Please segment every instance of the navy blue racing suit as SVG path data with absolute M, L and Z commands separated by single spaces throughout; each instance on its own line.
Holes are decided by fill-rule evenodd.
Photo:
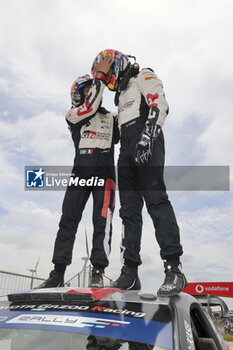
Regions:
M 83 105 L 79 107 L 70 109 L 66 115 L 66 120 L 69 125 L 76 151 L 72 173 L 74 178 L 73 184 L 67 188 L 64 199 L 62 209 L 62 214 L 55 243 L 53 258 L 52 260 L 54 264 L 70 265 L 72 260 L 72 252 L 78 225 L 82 217 L 83 212 L 88 199 L 91 193 L 93 197 L 93 212 L 92 217 L 94 230 L 93 233 L 93 242 L 90 260 L 93 266 L 104 267 L 108 266 L 108 257 L 111 247 L 112 225 L 112 219 L 115 203 L 115 180 L 114 157 L 114 143 L 117 143 L 119 139 L 119 131 L 116 117 L 117 116 L 100 106 L 102 98 L 102 93 L 105 85 L 99 81 L 95 81 L 91 87 Z M 80 182 L 75 185 L 75 178 L 86 180 L 89 185 L 84 186 L 80 185 Z M 98 186 L 100 180 L 104 180 L 103 185 Z
M 179 229 L 173 209 L 166 192 L 166 188 L 164 182 L 164 160 L 165 156 L 163 132 L 162 131 L 154 142 L 152 161 L 143 167 L 135 165 L 136 145 L 140 140 L 143 129 L 147 120 L 156 117 L 156 124 L 162 127 L 168 112 L 168 105 L 164 95 L 162 83 L 155 73 L 149 68 L 141 70 L 137 76 L 130 78 L 127 88 L 118 95 L 119 100 L 118 107 L 118 119 L 121 137 L 121 145 L 118 163 L 118 173 L 120 197 L 120 215 L 122 219 L 123 227 L 121 253 L 124 261 L 129 264 L 141 265 L 140 251 L 142 228 L 142 217 L 143 199 L 145 201 L 148 212 L 152 219 L 154 225 L 156 238 L 160 247 L 160 255 L 163 260 L 177 260 L 182 253 L 182 247 L 180 243 Z

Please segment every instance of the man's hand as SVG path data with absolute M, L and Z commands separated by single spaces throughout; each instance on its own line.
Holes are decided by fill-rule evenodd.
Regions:
M 96 71 L 100 71 L 107 75 L 107 74 L 109 71 L 114 60 L 114 55 L 105 55 L 104 57 L 103 53 L 100 58 L 100 59 L 99 63 L 95 62 L 94 65 L 94 67 Z
M 99 63 L 95 62 L 94 65 L 95 70 L 95 74 L 94 78 L 97 79 L 102 80 L 107 83 L 108 83 L 111 77 L 111 70 L 112 64 L 114 60 L 114 56 L 112 55 L 103 56 L 103 53 L 100 58 L 100 59 Z
M 155 125 L 155 120 L 148 120 L 146 123 L 141 136 L 141 139 L 136 146 L 136 156 L 135 161 L 137 165 L 142 166 L 146 165 L 147 164 L 151 161 L 152 157 L 153 148 L 153 144 L 159 135 L 161 131 L 161 127 L 159 125 Z

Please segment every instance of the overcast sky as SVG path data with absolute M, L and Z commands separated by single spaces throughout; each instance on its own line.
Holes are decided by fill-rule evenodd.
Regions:
M 141 67 L 152 67 L 163 83 L 170 110 L 164 126 L 166 145 L 166 165 L 233 165 L 233 137 L 232 98 L 233 94 L 232 41 L 233 26 L 232 21 L 233 4 L 230 0 L 215 1 L 157 0 L 134 1 L 78 0 L 0 0 L 0 138 L 1 142 L 0 155 L 0 269 L 27 274 L 27 268 L 33 268 L 39 256 L 38 276 L 46 277 L 52 268 L 51 257 L 61 211 L 64 192 L 24 192 L 24 165 L 73 165 L 74 149 L 64 116 L 70 105 L 70 87 L 77 76 L 89 73 L 94 58 L 102 49 L 111 48 L 136 56 Z M 189 281 L 232 281 L 233 247 L 233 196 L 231 191 L 168 191 L 180 228 L 184 254 L 182 259 L 184 270 Z M 157 290 L 164 277 L 162 263 L 151 220 L 145 210 L 142 245 L 143 264 L 139 271 L 144 289 Z M 67 279 L 82 269 L 84 250 L 84 230 L 86 226 L 90 245 L 92 236 L 91 214 L 93 205 L 89 202 L 78 230 L 72 265 L 67 269 Z M 117 204 L 115 213 L 112 252 L 107 275 L 114 279 L 120 274 L 119 249 L 121 231 L 121 222 L 119 218 L 119 201 L 117 193 Z M 104 95 L 104 106 L 116 112 L 113 100 L 115 95 L 107 90 Z

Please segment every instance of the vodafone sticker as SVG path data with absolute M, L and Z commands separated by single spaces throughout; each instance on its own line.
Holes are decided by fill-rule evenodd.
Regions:
M 204 288 L 203 286 L 199 284 L 199 286 L 198 284 L 195 288 L 196 292 L 201 294 L 202 292 L 203 294 Z
M 209 295 L 207 294 L 218 296 L 229 297 L 233 297 L 233 282 L 201 282 L 197 283 L 189 283 L 188 286 L 182 291 L 188 294 L 195 295 L 201 294 L 204 295 Z

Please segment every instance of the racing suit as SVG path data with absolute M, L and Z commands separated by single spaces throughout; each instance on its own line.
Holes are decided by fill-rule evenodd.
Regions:
M 73 108 L 68 111 L 66 115 L 66 120 L 70 128 L 76 151 L 72 173 L 75 178 L 91 181 L 89 185 L 82 186 L 79 181 L 78 186 L 74 184 L 68 187 L 64 199 L 62 209 L 62 214 L 55 243 L 53 258 L 53 263 L 67 265 L 71 264 L 73 247 L 76 233 L 84 209 L 91 192 L 93 197 L 93 217 L 92 215 L 94 229 L 93 236 L 93 244 L 90 259 L 93 266 L 104 267 L 108 266 L 108 256 L 110 252 L 112 229 L 112 219 L 115 203 L 115 180 L 114 157 L 114 143 L 117 143 L 119 139 L 119 131 L 116 116 L 112 113 L 101 107 L 101 103 L 104 84 L 99 81 L 95 81 L 92 85 L 83 105 L 77 108 Z M 97 178 L 105 181 L 103 186 L 98 186 Z
M 146 68 L 141 70 L 137 76 L 130 78 L 127 88 L 118 94 L 118 119 L 121 136 L 121 145 L 118 163 L 118 171 L 120 198 L 120 215 L 122 219 L 123 227 L 121 253 L 126 264 L 137 266 L 141 264 L 140 251 L 142 228 L 142 218 L 143 198 L 145 201 L 148 212 L 152 219 L 154 225 L 156 238 L 160 247 L 160 255 L 163 260 L 177 260 L 182 253 L 182 247 L 180 243 L 179 230 L 173 209 L 167 195 L 163 177 L 164 169 L 164 159 L 165 155 L 163 134 L 162 131 L 154 142 L 152 158 L 151 162 L 143 167 L 135 166 L 136 146 L 140 140 L 143 129 L 147 120 L 155 117 L 154 110 L 156 110 L 156 124 L 162 127 L 168 112 L 168 105 L 164 95 L 162 83 L 156 75 L 151 69 Z

